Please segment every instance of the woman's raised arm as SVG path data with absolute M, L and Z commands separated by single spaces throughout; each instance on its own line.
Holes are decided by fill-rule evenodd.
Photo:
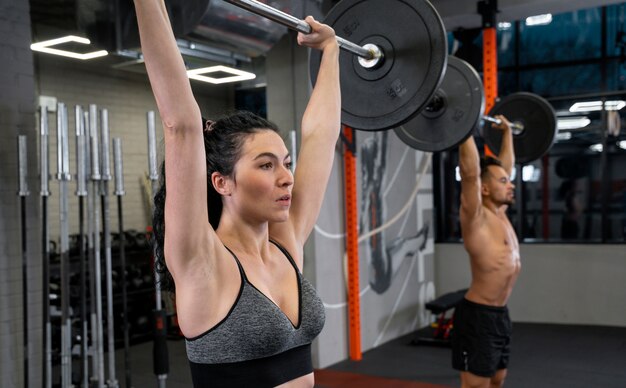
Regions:
M 165 205 L 165 239 L 164 250 L 168 268 L 175 278 L 177 272 L 186 267 L 189 262 L 201 254 L 199 250 L 206 247 L 214 235 L 208 222 L 207 197 L 207 183 L 202 121 L 199 107 L 193 96 L 186 69 L 175 39 L 165 5 L 163 0 L 135 0 L 142 50 L 151 85 L 164 127 L 165 151 L 165 178 L 167 190 Z
M 293 229 L 295 239 L 302 244 L 306 241 L 316 222 L 321 206 L 333 163 L 336 142 L 338 138 L 340 129 L 341 95 L 340 90 L 338 57 L 339 49 L 334 32 L 331 27 L 319 23 L 309 16 L 305 20 L 311 25 L 313 33 L 307 35 L 300 33 L 298 37 L 298 44 L 323 51 L 316 83 L 314 87 L 302 120 L 301 137 L 301 148 L 298 158 L 294 181 L 292 206 L 290 212 L 290 223 Z

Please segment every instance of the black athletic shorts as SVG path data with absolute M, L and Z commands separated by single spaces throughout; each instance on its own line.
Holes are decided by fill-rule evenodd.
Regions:
M 478 376 L 487 377 L 492 377 L 498 370 L 507 368 L 509 359 L 512 326 L 506 306 L 500 307 L 478 304 L 465 299 L 455 307 L 452 334 L 452 360 L 453 368 L 462 371 L 466 371 Z

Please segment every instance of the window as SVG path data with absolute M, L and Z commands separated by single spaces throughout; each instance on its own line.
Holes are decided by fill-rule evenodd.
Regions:
M 533 92 L 547 98 L 553 106 L 559 119 L 581 118 L 584 123 L 579 127 L 560 130 L 555 143 L 547 155 L 524 166 L 516 166 L 521 170 L 514 179 L 516 186 L 516 204 L 509 209 L 509 216 L 522 242 L 577 242 L 626 243 L 626 131 L 607 135 L 607 114 L 599 111 L 573 113 L 568 110 L 574 102 L 598 100 L 626 100 L 626 4 L 610 6 L 577 11 L 553 16 L 549 24 L 529 26 L 522 20 L 498 27 L 499 94 L 503 96 L 519 91 Z M 459 241 L 461 237 L 459 223 L 459 205 L 460 185 L 455 172 L 458 165 L 457 149 L 436 154 L 434 158 L 435 200 L 437 219 L 437 241 Z M 482 38 L 465 30 L 462 35 L 453 33 L 455 39 L 462 37 L 463 41 L 455 54 L 471 63 L 479 72 L 483 61 L 475 59 L 475 52 L 482 52 Z M 481 140 L 477 139 L 479 150 L 483 148 Z

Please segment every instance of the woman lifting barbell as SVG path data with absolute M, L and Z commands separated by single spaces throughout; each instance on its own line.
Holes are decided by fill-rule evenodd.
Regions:
M 165 151 L 164 172 L 165 180 L 155 198 L 155 227 L 157 266 L 175 285 L 179 325 L 185 337 L 194 386 L 275 386 L 287 383 L 291 386 L 310 387 L 314 384 L 310 346 L 311 342 L 320 332 L 324 323 L 324 308 L 314 289 L 301 275 L 303 264 L 303 246 L 316 221 L 329 177 L 340 126 L 340 95 L 338 61 L 339 50 L 333 29 L 308 17 L 305 21 L 312 26 L 312 34 L 298 34 L 298 44 L 320 50 L 323 54 L 317 80 L 302 120 L 302 139 L 297 171 L 294 178 L 290 169 L 291 157 L 274 124 L 247 112 L 236 113 L 203 125 L 200 110 L 193 96 L 185 68 L 174 38 L 163 0 L 135 0 L 142 47 L 148 73 L 164 127 Z

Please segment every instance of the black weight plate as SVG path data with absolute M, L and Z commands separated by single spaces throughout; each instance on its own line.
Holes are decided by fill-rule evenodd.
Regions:
M 456 146 L 470 136 L 473 130 L 480 122 L 484 109 L 484 91 L 480 77 L 470 64 L 453 56 L 448 56 L 447 67 L 442 84 L 426 107 L 415 117 L 403 125 L 395 128 L 394 131 L 403 142 L 413 148 L 424 151 L 434 152 L 446 150 Z
M 555 140 L 557 120 L 554 110 L 550 103 L 543 98 L 535 94 L 526 92 L 519 92 L 510 95 L 497 102 L 490 112 L 490 116 L 503 115 L 511 122 L 518 122 L 524 125 L 524 130 L 519 134 L 514 134 L 513 138 L 516 163 L 525 164 L 540 158 L 550 149 Z M 497 155 L 499 153 L 502 136 L 502 132 L 485 122 L 483 130 L 483 136 L 490 149 Z
M 342 123 L 353 128 L 371 131 L 389 129 L 404 123 L 416 115 L 428 102 L 440 84 L 445 70 L 447 58 L 447 36 L 442 21 L 433 6 L 427 0 L 342 0 L 329 13 L 323 22 L 334 28 L 337 35 L 361 46 L 371 43 L 377 45 L 384 51 L 385 59 L 374 69 L 365 69 L 359 63 L 357 55 L 342 50 L 339 61 L 342 96 Z M 318 50 L 313 50 L 310 59 L 311 82 L 315 83 L 320 64 L 321 54 Z

